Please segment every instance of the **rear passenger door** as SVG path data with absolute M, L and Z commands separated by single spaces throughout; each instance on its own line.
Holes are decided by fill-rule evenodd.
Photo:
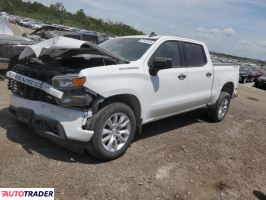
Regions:
M 205 51 L 204 47 L 202 45 L 193 43 L 186 42 L 182 42 L 183 50 L 184 54 L 185 64 L 187 68 L 188 79 L 187 100 L 189 108 L 193 108 L 198 107 L 204 105 L 208 103 L 211 96 L 212 87 L 213 79 L 213 67 L 211 62 L 208 62 Z

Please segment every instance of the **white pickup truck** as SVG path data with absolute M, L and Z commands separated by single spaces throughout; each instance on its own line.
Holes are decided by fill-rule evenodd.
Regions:
M 127 149 L 134 138 L 135 132 L 140 132 L 142 125 L 174 115 L 205 107 L 211 120 L 215 122 L 221 121 L 228 111 L 231 99 L 236 95 L 239 77 L 239 65 L 213 65 L 207 48 L 204 43 L 188 39 L 165 36 L 128 36 L 108 40 L 98 46 L 87 42 L 83 44 L 78 48 L 59 48 L 43 49 L 37 56 L 29 55 L 21 60 L 12 70 L 7 72 L 8 86 L 12 92 L 10 106 L 10 111 L 15 115 L 17 119 L 27 124 L 38 134 L 49 138 L 74 150 L 87 150 L 96 158 L 102 160 L 110 160 L 121 156 Z

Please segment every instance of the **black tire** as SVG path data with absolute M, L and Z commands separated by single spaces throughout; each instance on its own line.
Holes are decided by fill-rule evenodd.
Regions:
M 131 108 L 127 105 L 123 103 L 110 103 L 100 110 L 90 124 L 89 127 L 90 130 L 94 130 L 94 134 L 87 147 L 88 152 L 94 157 L 99 160 L 103 161 L 107 161 L 115 159 L 123 155 L 126 151 L 130 145 L 134 138 L 135 133 L 136 129 L 136 120 L 135 115 Z M 131 124 L 131 130 L 129 135 L 127 141 L 122 148 L 114 152 L 107 151 L 104 147 L 104 146 L 102 142 L 102 131 L 106 122 L 113 115 L 117 113 L 121 113 L 125 114 L 128 118 Z
M 228 111 L 230 106 L 230 102 L 231 98 L 229 93 L 225 92 L 221 92 L 221 93 L 216 103 L 212 108 L 208 108 L 207 110 L 208 114 L 208 118 L 213 122 L 219 122 L 223 120 L 226 115 Z M 224 101 L 226 98 L 228 101 L 228 105 L 227 109 L 225 113 L 222 117 L 220 116 L 219 115 L 219 109 L 221 105 Z

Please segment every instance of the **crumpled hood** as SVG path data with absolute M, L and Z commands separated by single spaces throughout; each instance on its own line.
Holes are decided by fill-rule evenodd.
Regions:
M 130 63 L 127 60 L 117 55 L 116 55 L 109 51 L 93 43 L 79 40 L 65 37 L 59 36 L 30 46 L 26 47 L 20 55 L 19 58 L 20 60 L 24 59 L 28 57 L 34 57 L 38 58 L 43 56 L 46 55 L 52 58 L 59 57 L 64 57 L 68 56 L 71 52 L 76 51 L 78 55 L 78 53 L 83 53 L 101 55 L 107 56 L 115 60 L 120 63 Z

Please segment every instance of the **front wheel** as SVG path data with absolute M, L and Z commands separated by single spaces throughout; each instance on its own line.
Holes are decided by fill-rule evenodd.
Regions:
M 123 103 L 111 103 L 98 112 L 96 117 L 91 124 L 90 129 L 94 130 L 94 134 L 87 148 L 90 154 L 99 160 L 105 161 L 112 160 L 121 156 L 127 149 L 134 138 L 135 133 L 136 129 L 136 121 L 134 113 L 130 107 Z
M 213 108 L 208 108 L 208 116 L 211 121 L 215 122 L 219 122 L 223 120 L 227 113 L 229 109 L 230 103 L 231 97 L 230 99 L 230 94 L 226 92 L 221 92 L 221 93 L 216 103 Z

